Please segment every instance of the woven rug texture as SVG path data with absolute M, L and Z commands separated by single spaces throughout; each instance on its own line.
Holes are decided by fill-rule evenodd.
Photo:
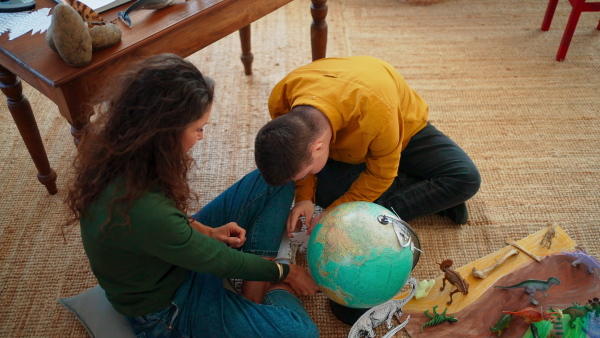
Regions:
M 584 249 L 598 257 L 600 253 L 600 33 L 596 28 L 600 13 L 583 13 L 564 62 L 554 60 L 571 8 L 567 1 L 560 0 L 550 32 L 543 32 L 540 28 L 547 4 L 546 0 L 449 0 L 427 1 L 373 0 L 329 0 L 328 5 L 328 37 L 327 56 L 371 55 L 389 61 L 430 106 L 430 121 L 459 144 L 472 158 L 482 174 L 482 188 L 467 204 L 470 215 L 468 224 L 459 226 L 437 215 L 422 217 L 410 223 L 420 237 L 424 253 L 412 274 L 418 278 L 434 278 L 442 273 L 435 262 L 451 258 L 456 268 L 504 247 L 504 238 L 521 239 L 555 221 Z M 0 103 L 0 337 L 87 337 L 87 333 L 72 314 L 59 305 L 56 299 L 75 295 L 97 284 L 80 243 L 79 230 L 76 226 L 62 234 L 58 227 L 68 215 L 63 204 L 75 149 L 68 125 L 54 103 L 24 82 L 24 93 L 32 105 L 51 165 L 58 175 L 58 194 L 50 196 L 36 178 L 37 173 L 5 103 Z M 273 86 L 290 71 L 311 61 L 310 42 L 310 0 L 297 0 L 252 24 L 253 76 L 245 76 L 239 57 L 241 51 L 238 33 L 232 34 L 188 58 L 216 82 L 216 99 L 205 137 L 192 151 L 198 166 L 189 177 L 201 200 L 194 207 L 198 209 L 255 167 L 253 156 L 254 137 L 259 128 L 268 121 L 267 100 Z M 350 328 L 332 316 L 325 295 L 301 297 L 324 338 L 346 337 Z M 378 329 L 379 337 L 387 331 Z

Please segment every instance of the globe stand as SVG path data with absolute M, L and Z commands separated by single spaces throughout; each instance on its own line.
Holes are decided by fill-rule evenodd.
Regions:
M 346 324 L 352 325 L 366 312 L 371 308 L 352 308 L 341 305 L 335 302 L 330 299 L 329 301 L 331 309 L 336 318 Z M 411 271 L 415 268 L 419 260 L 421 251 L 420 250 L 421 248 L 420 241 L 416 232 L 411 226 L 404 222 L 403 224 L 409 232 L 414 245 L 418 250 L 413 251 L 413 263 Z
M 341 305 L 331 300 L 329 300 L 331 310 L 336 317 L 338 319 L 344 323 L 352 325 L 366 312 L 371 308 L 352 308 Z

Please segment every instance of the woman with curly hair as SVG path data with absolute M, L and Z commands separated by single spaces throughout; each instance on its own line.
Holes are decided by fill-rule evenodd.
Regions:
M 163 54 L 148 58 L 126 73 L 83 132 L 75 161 L 75 179 L 68 194 L 67 203 L 73 214 L 73 222 L 80 222 L 82 242 L 93 272 L 113 307 L 127 318 L 136 334 L 142 337 L 318 337 L 318 329 L 296 296 L 314 294 L 319 290 L 307 270 L 299 266 L 274 261 L 283 235 L 294 192 L 293 183 L 278 187 L 269 187 L 255 169 L 195 214 L 188 216 L 189 201 L 194 197 L 186 177 L 193 161 L 187 153 L 202 136 L 210 115 L 215 84 L 192 64 L 176 55 Z M 243 297 L 223 286 L 227 279 L 244 279 Z

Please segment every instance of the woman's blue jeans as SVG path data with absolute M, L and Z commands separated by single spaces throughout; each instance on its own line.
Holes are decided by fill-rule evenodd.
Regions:
M 390 187 L 374 202 L 389 209 L 393 209 L 403 220 L 408 221 L 420 216 L 431 214 L 450 208 L 464 202 L 473 196 L 479 189 L 481 182 L 480 174 L 469 156 L 453 141 L 429 123 L 424 128 L 412 137 L 407 146 L 401 153 L 398 175 Z M 336 161 L 329 159 L 323 170 L 317 174 L 316 204 L 324 208 L 328 206 L 344 194 L 358 177 L 367 168 L 365 163 L 355 165 Z
M 175 294 L 170 307 L 157 312 L 142 316 L 127 317 L 138 337 L 242 337 L 246 338 L 257 337 L 265 338 L 274 337 L 319 337 L 318 328 L 311 319 L 298 298 L 284 290 L 273 290 L 267 293 L 262 304 L 257 304 L 246 299 L 240 295 L 224 288 L 222 279 L 209 274 L 203 274 L 190 271 L 188 277 Z M 280 187 L 269 187 L 256 169 L 236 183 L 192 216 L 201 223 L 213 227 L 217 227 L 230 222 L 236 222 L 247 231 L 247 239 L 242 250 L 259 255 L 274 257 L 277 253 L 285 228 L 285 223 L 293 200 L 294 186 L 292 182 Z

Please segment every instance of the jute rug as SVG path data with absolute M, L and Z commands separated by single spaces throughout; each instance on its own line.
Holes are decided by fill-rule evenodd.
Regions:
M 564 63 L 554 60 L 571 7 L 566 1 L 560 1 L 551 30 L 543 33 L 540 28 L 546 7 L 546 0 L 439 0 L 428 5 L 398 0 L 330 0 L 327 19 L 329 27 L 328 56 L 372 55 L 390 62 L 429 104 L 432 123 L 449 135 L 470 154 L 482 173 L 483 184 L 479 193 L 469 201 L 470 223 L 460 227 L 434 214 L 410 222 L 421 238 L 424 254 L 412 275 L 420 279 L 440 276 L 436 262 L 451 258 L 457 268 L 504 247 L 504 237 L 520 239 L 545 227 L 550 222 L 556 222 L 576 242 L 594 256 L 600 256 L 600 31 L 596 30 L 599 13 L 583 13 Z M 57 171 L 59 193 L 51 197 L 37 181 L 35 169 L 4 103 L 0 105 L 0 324 L 0 337 L 86 337 L 86 333 L 76 319 L 56 302 L 57 298 L 71 296 L 97 284 L 85 257 L 76 226 L 63 237 L 56 227 L 66 219 L 63 204 L 71 159 L 75 153 L 68 126 L 53 103 L 25 84 L 25 93 L 33 107 L 52 167 Z M 200 196 L 198 208 L 254 168 L 253 153 L 254 134 L 268 119 L 266 104 L 271 88 L 288 72 L 311 61 L 309 0 L 298 0 L 252 24 L 254 76 L 245 76 L 238 57 L 240 50 L 238 34 L 234 34 L 188 58 L 217 82 L 217 98 L 205 139 L 193 150 L 199 168 L 189 177 Z M 350 328 L 331 315 L 326 297 L 322 295 L 301 298 L 325 337 L 346 337 Z

